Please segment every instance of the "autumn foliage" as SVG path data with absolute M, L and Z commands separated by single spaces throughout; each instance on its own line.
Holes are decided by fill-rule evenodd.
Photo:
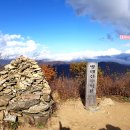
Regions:
M 50 83 L 52 84 L 50 84 L 53 91 L 54 92 L 58 92 L 59 96 L 61 100 L 66 100 L 72 98 L 70 99 L 74 99 L 79 98 L 79 85 L 80 85 L 78 81 L 79 80 L 77 80 L 74 78 L 60 77 L 59 77 L 52 82 Z
M 100 68 L 99 66 L 98 70 L 97 87 L 97 94 L 99 97 L 106 96 L 114 95 L 118 95 L 126 97 L 129 97 L 130 95 L 130 72 L 126 72 L 125 74 L 117 74 L 115 73 L 111 75 L 105 75 L 101 69 Z M 85 95 L 85 91 L 86 75 L 86 67 L 87 63 L 83 62 L 81 63 L 72 63 L 70 66 L 70 70 L 73 76 L 78 79 L 80 84 L 81 83 L 80 87 L 79 89 L 82 95 Z
M 70 71 L 73 77 L 75 76 L 76 77 L 84 77 L 86 73 L 86 67 L 87 63 L 85 62 L 81 62 L 77 63 L 74 63 L 70 64 Z
M 86 76 L 86 67 L 87 63 L 86 62 L 82 62 L 80 63 L 71 63 L 70 66 L 71 77 L 66 77 L 62 75 L 63 76 L 56 77 L 56 72 L 55 70 L 52 66 L 48 65 L 41 65 L 42 70 L 45 74 L 45 76 L 51 87 L 53 91 L 57 91 L 60 97 L 60 99 L 64 99 L 64 100 L 72 98 L 77 98 L 82 97 L 80 98 L 85 98 L 85 94 Z M 125 74 L 117 74 L 115 73 L 111 75 L 106 75 L 99 67 L 98 69 L 97 88 L 97 96 L 99 97 L 106 96 L 117 95 L 125 97 L 130 97 L 130 72 L 126 72 Z
M 49 82 L 51 82 L 53 79 L 54 81 L 54 79 L 56 76 L 56 72 L 54 68 L 50 65 L 40 65 L 40 66 L 42 70 L 45 75 L 46 80 Z

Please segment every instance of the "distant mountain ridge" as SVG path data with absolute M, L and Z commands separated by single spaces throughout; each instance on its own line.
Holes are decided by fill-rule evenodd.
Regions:
M 73 59 L 71 62 L 82 62 L 80 61 L 85 62 L 114 62 L 122 64 L 130 65 L 130 54 L 126 53 L 123 53 L 118 55 L 114 55 L 108 56 L 109 55 L 103 56 L 99 56 L 92 58 L 84 58 L 86 57 L 82 58 Z
M 35 59 L 37 62 L 41 64 L 43 63 L 47 64 L 45 63 L 50 64 L 54 64 L 59 63 L 57 64 L 61 63 L 59 64 L 64 63 L 79 62 L 114 62 L 122 64 L 130 65 L 130 53 L 120 53 L 122 54 L 114 55 L 99 56 L 92 58 L 80 58 L 82 57 L 78 58 L 78 57 L 69 61 L 58 61 L 54 59 L 55 60 L 46 59 L 42 58 L 44 59 Z M 4 65 L 9 63 L 12 59 L 0 59 L 0 65 Z
M 76 59 L 68 62 L 64 61 L 49 61 L 45 59 L 41 60 L 35 60 L 39 63 L 37 64 L 49 64 L 53 66 L 57 71 L 57 74 L 60 75 L 66 75 L 68 78 L 70 75 L 70 64 L 74 62 L 98 62 L 98 66 L 103 70 L 105 74 L 112 73 L 124 73 L 128 70 L 130 70 L 130 54 L 119 54 L 121 55 L 107 56 L 102 56 L 98 57 L 95 59 Z M 0 67 L 4 66 L 5 65 L 10 63 L 12 59 L 0 59 Z M 109 67 L 109 71 L 108 69 Z
M 110 75 L 108 74 L 119 73 L 121 74 L 122 73 L 127 73 L 125 72 L 130 71 L 130 65 L 122 64 L 114 62 L 99 62 L 98 65 L 101 69 L 101 71 L 102 69 L 104 73 Z

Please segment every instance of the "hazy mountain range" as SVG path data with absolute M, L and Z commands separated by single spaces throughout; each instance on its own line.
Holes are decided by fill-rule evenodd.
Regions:
M 50 64 L 54 66 L 57 71 L 58 76 L 59 75 L 63 75 L 63 74 L 69 77 L 70 75 L 70 70 L 69 72 L 70 64 L 70 63 L 75 62 L 98 62 L 99 67 L 104 71 L 104 73 L 124 73 L 128 70 L 130 70 L 130 54 L 119 54 L 121 55 L 107 56 L 100 56 L 94 59 L 90 59 L 84 58 L 81 59 L 79 58 L 68 62 L 64 61 L 51 61 L 47 59 L 35 60 L 40 64 Z M 0 66 L 3 66 L 9 63 L 13 59 L 0 59 Z M 111 68 L 110 69 L 109 72 L 108 72 L 107 67 Z
M 130 54 L 126 53 L 121 53 L 123 54 L 109 56 L 105 55 L 107 56 L 100 56 L 93 58 L 84 58 L 86 57 L 82 58 L 77 58 L 70 61 L 59 61 L 53 60 L 55 61 L 48 59 L 39 59 L 41 60 L 37 59 L 39 60 L 36 59 L 37 62 L 42 63 L 47 63 L 51 64 L 64 63 L 79 62 L 114 62 L 122 64 L 130 65 Z M 12 59 L 0 59 L 0 65 L 4 65 L 9 63 Z
M 114 62 L 122 64 L 130 65 L 130 54 L 122 53 L 123 54 L 108 56 L 100 56 L 90 59 L 85 58 L 81 59 L 80 58 L 78 59 L 73 60 L 75 63 L 75 61 L 80 62 L 81 61 L 96 62 Z

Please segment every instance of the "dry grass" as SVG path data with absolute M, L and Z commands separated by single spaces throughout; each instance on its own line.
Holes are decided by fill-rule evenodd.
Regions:
M 122 75 L 115 75 L 114 79 L 113 76 L 105 76 L 99 77 L 98 82 L 97 92 L 98 96 L 101 96 L 99 97 L 103 96 L 118 95 L 126 97 L 130 97 L 130 73 L 126 73 Z
M 123 75 L 118 75 L 113 78 L 113 76 L 107 76 L 109 75 L 103 76 L 103 75 L 98 77 L 97 90 L 97 96 L 99 97 L 106 96 L 117 95 L 125 97 L 130 97 L 130 73 L 127 73 Z M 79 78 L 72 78 L 61 77 L 57 78 L 50 84 L 52 88 L 53 91 L 57 91 L 61 100 L 64 100 L 72 98 L 80 98 L 78 97 L 84 98 L 85 96 L 85 81 Z
M 51 83 L 51 86 L 53 91 L 57 91 L 59 95 L 60 99 L 64 100 L 72 98 L 78 98 L 79 96 L 79 85 L 78 80 L 77 80 L 73 78 L 60 77 L 56 79 Z

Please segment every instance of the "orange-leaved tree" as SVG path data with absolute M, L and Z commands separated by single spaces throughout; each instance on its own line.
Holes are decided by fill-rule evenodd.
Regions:
M 84 98 L 85 94 L 85 89 L 86 75 L 86 67 L 87 63 L 85 62 L 80 62 L 76 63 L 71 63 L 70 66 L 70 71 L 73 78 L 76 78 L 77 82 L 78 80 L 79 88 L 78 87 L 79 91 L 80 97 Z
M 85 79 L 86 71 L 86 67 L 87 63 L 85 62 L 80 62 L 78 63 L 71 63 L 70 66 L 70 70 L 72 77 L 76 77 L 81 79 L 84 80 L 85 80 L 84 77 Z
M 53 66 L 49 65 L 42 65 L 44 64 L 40 65 L 41 68 L 44 74 L 47 81 L 50 82 L 53 80 L 54 80 L 54 79 L 56 76 L 56 71 Z
M 81 96 L 83 95 L 84 97 L 85 91 L 85 87 L 86 79 L 87 69 L 86 71 L 87 67 L 86 68 L 87 64 L 86 62 L 81 62 L 79 63 L 72 63 L 70 66 L 70 71 L 73 77 L 76 77 L 79 82 L 80 86 L 80 92 Z M 111 85 L 112 83 L 111 79 L 107 75 L 105 78 L 103 72 L 100 68 L 99 66 L 98 68 L 98 74 L 97 89 L 97 94 L 101 96 L 106 94 L 106 89 L 109 84 Z

